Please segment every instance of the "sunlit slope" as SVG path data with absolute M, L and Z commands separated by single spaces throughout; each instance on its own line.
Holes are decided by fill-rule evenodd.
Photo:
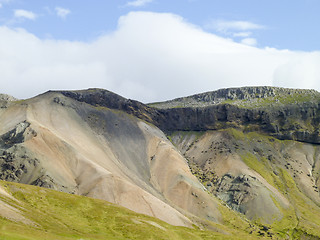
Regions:
M 281 140 L 256 132 L 244 133 L 240 130 L 232 129 L 227 130 L 200 132 L 176 132 L 171 134 L 170 138 L 187 159 L 193 172 L 213 195 L 217 196 L 233 209 L 243 214 L 254 222 L 261 222 L 281 233 L 284 238 L 288 237 L 307 239 L 320 238 L 319 228 L 320 224 L 319 169 L 319 146 L 311 144 L 287 140 Z
M 1 142 L 0 160 L 2 169 L 1 179 L 55 189 L 61 191 L 103 199 L 126 207 L 134 211 L 156 217 L 171 224 L 190 227 L 198 217 L 216 222 L 222 222 L 222 217 L 215 198 L 206 193 L 204 188 L 192 174 L 184 158 L 158 128 L 124 112 L 82 103 L 64 96 L 58 93 L 50 92 L 28 100 L 13 102 L 6 107 L 1 109 L 0 120 L 2 124 L 0 128 Z

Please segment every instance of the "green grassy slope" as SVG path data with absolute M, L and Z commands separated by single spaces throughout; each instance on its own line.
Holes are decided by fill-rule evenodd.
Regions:
M 12 200 L 0 194 L 0 199 L 4 202 L 19 209 L 24 217 L 35 223 L 34 225 L 27 225 L 20 222 L 14 222 L 4 218 L 0 217 L 0 240 L 23 240 L 52 239 L 56 240 L 65 239 L 80 239 L 84 240 L 95 239 L 193 239 L 255 239 L 259 237 L 248 234 L 247 224 L 243 222 L 240 217 L 225 207 L 221 206 L 224 211 L 225 225 L 213 225 L 209 227 L 217 229 L 225 234 L 204 230 L 200 230 L 197 226 L 193 229 L 173 226 L 154 218 L 144 215 L 138 214 L 127 209 L 104 201 L 80 196 L 72 195 L 51 190 L 32 186 L 0 181 L 0 185 L 4 187 L 17 200 Z

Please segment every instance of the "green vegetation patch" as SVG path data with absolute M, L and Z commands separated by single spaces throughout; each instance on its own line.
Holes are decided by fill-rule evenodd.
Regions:
M 18 222 L 13 222 L 0 217 L 0 240 L 40 240 L 80 239 L 84 240 L 113 239 L 188 239 L 192 240 L 211 239 L 230 239 L 250 239 L 250 236 L 244 231 L 234 229 L 230 229 L 226 226 L 215 224 L 217 228 L 226 230 L 226 234 L 231 233 L 230 235 L 204 230 L 173 226 L 155 218 L 133 212 L 125 208 L 100 200 L 68 194 L 32 186 L 0 181 L 0 185 L 6 188 L 19 202 L 3 197 L 1 199 L 9 204 L 18 208 L 25 217 L 35 223 L 34 225 L 28 225 Z
M 319 93 L 311 92 L 305 91 L 307 92 L 300 92 L 288 94 L 277 94 L 277 96 L 272 97 L 258 98 L 239 100 L 227 100 L 222 103 L 227 104 L 225 103 L 230 104 L 236 105 L 243 108 L 251 108 L 272 107 L 276 107 L 284 105 L 295 104 L 303 103 L 308 102 L 319 102 L 320 100 L 320 95 Z
M 247 153 L 240 155 L 241 158 L 246 165 L 261 175 L 269 184 L 274 185 L 274 180 L 275 176 L 272 172 L 270 168 L 267 160 L 264 158 L 263 157 L 259 159 L 253 154 L 249 152 L 245 152 Z

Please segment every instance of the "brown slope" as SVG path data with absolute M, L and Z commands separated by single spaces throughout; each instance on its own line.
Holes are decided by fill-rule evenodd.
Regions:
M 320 212 L 319 180 L 319 146 L 295 141 L 282 141 L 266 135 L 257 133 L 246 133 L 233 129 L 203 132 L 174 132 L 171 137 L 176 146 L 188 160 L 190 166 L 195 174 L 212 193 L 224 201 L 232 208 L 246 215 L 249 219 L 258 220 L 270 224 L 275 221 L 283 218 L 286 213 L 283 209 L 298 208 L 299 203 L 305 206 L 314 206 L 315 212 Z M 303 213 L 296 210 L 298 219 L 306 218 Z
M 191 226 L 191 222 L 182 213 L 192 216 L 205 217 L 210 220 L 219 221 L 220 215 L 216 208 L 215 200 L 207 195 L 198 181 L 191 173 L 184 159 L 175 149 L 159 129 L 125 113 L 104 108 L 99 108 L 73 100 L 58 93 L 48 93 L 29 100 L 14 103 L 2 110 L 0 114 L 1 154 L 0 161 L 2 169 L 1 179 L 47 187 L 67 192 L 104 199 L 121 205 L 137 212 L 154 216 L 174 225 Z M 200 201 L 204 205 L 198 207 Z

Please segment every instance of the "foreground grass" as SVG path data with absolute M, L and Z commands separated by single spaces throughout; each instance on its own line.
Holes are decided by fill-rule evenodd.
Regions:
M 0 217 L 0 240 L 41 240 L 45 239 L 49 240 L 72 239 L 84 240 L 95 239 L 158 239 L 190 239 L 194 240 L 201 239 L 257 239 L 244 231 L 232 229 L 228 232 L 228 226 L 221 226 L 225 234 L 209 231 L 204 231 L 196 227 L 193 229 L 173 226 L 154 218 L 133 212 L 125 208 L 100 200 L 80 196 L 72 195 L 38 187 L 0 181 L 0 184 L 19 201 L 11 200 L 0 195 L 1 200 L 19 209 L 24 217 L 35 223 L 32 225 L 27 225 L 20 222 L 13 222 Z

